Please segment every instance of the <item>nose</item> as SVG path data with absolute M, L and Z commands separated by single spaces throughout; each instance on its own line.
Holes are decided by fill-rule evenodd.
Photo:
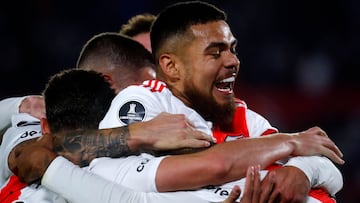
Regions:
M 237 72 L 238 72 L 240 64 L 240 60 L 238 58 L 234 53 L 228 52 L 228 53 L 225 60 L 224 64 L 225 68 L 232 69 L 233 69 Z

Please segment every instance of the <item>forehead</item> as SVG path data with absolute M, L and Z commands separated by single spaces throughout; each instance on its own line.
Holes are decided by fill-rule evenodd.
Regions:
M 227 44 L 230 46 L 236 39 L 233 35 L 229 26 L 225 21 L 213 21 L 215 22 L 211 22 L 204 24 L 200 24 L 191 26 L 190 29 L 195 38 L 195 41 L 199 42 L 205 46 L 206 46 L 211 43 L 215 42 L 219 42 Z

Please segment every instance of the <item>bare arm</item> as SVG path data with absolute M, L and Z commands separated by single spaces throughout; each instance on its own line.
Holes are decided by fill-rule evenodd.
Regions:
M 167 157 L 160 164 L 157 172 L 156 183 L 159 191 L 169 191 L 196 188 L 211 184 L 216 185 L 235 180 L 244 177 L 246 172 L 246 168 L 250 165 L 254 165 L 259 163 L 263 169 L 277 160 L 290 156 L 325 155 L 340 164 L 343 164 L 342 154 L 333 142 L 328 137 L 323 135 L 320 128 L 312 128 L 306 131 L 294 134 L 290 134 L 280 133 L 268 136 L 257 138 L 237 140 L 216 145 L 204 151 L 192 154 Z M 190 182 L 188 177 L 192 177 Z
M 131 142 L 129 131 L 128 127 L 124 126 L 124 127 L 112 129 L 98 130 L 72 131 L 55 134 L 53 143 L 54 145 L 53 150 L 60 155 L 64 156 L 74 163 L 80 166 L 85 166 L 89 164 L 94 158 L 101 157 L 117 157 L 126 156 L 130 154 L 136 154 L 137 149 L 130 149 L 128 143 Z
M 199 131 L 195 130 L 186 120 L 185 116 L 181 114 L 174 114 L 162 113 L 150 121 L 145 122 L 135 123 L 130 125 L 117 128 L 97 130 L 71 131 L 60 133 L 55 135 L 54 144 L 54 150 L 61 155 L 81 166 L 88 165 L 95 157 L 117 157 L 126 156 L 130 154 L 135 154 L 144 149 L 151 150 L 160 150 L 179 149 L 188 147 L 195 148 L 202 148 L 210 146 L 210 142 L 213 142 L 212 138 Z

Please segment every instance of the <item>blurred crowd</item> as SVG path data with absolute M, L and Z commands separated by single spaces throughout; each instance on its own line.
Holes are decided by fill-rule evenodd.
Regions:
M 355 203 L 360 201 L 360 194 L 353 192 L 360 187 L 360 151 L 356 144 L 360 144 L 359 130 L 360 116 L 360 81 L 355 73 L 360 64 L 360 36 L 358 27 L 360 23 L 360 2 L 348 0 L 312 1 L 267 1 L 220 0 L 211 2 L 227 12 L 232 31 L 239 41 L 237 50 L 241 63 L 240 72 L 237 84 L 236 94 L 247 102 L 251 108 L 263 115 L 282 131 L 298 131 L 314 125 L 321 126 L 343 151 L 346 164 L 339 167 L 344 176 L 344 189 L 338 193 L 338 202 Z M 117 32 L 120 28 L 131 16 L 145 12 L 156 14 L 160 9 L 174 1 L 143 0 L 71 1 L 32 0 L 19 3 L 11 2 L 0 7 L 0 58 L 1 62 L 0 75 L 0 100 L 7 97 L 41 93 L 49 77 L 60 70 L 74 67 L 82 45 L 93 35 L 102 32 Z

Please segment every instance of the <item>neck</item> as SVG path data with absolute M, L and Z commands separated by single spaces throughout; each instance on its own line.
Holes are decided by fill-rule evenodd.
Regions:
M 175 86 L 168 83 L 167 82 L 168 87 L 171 91 L 173 95 L 182 101 L 186 106 L 191 107 L 193 106 L 191 101 L 184 93 L 184 92 L 180 90 L 180 89 Z

